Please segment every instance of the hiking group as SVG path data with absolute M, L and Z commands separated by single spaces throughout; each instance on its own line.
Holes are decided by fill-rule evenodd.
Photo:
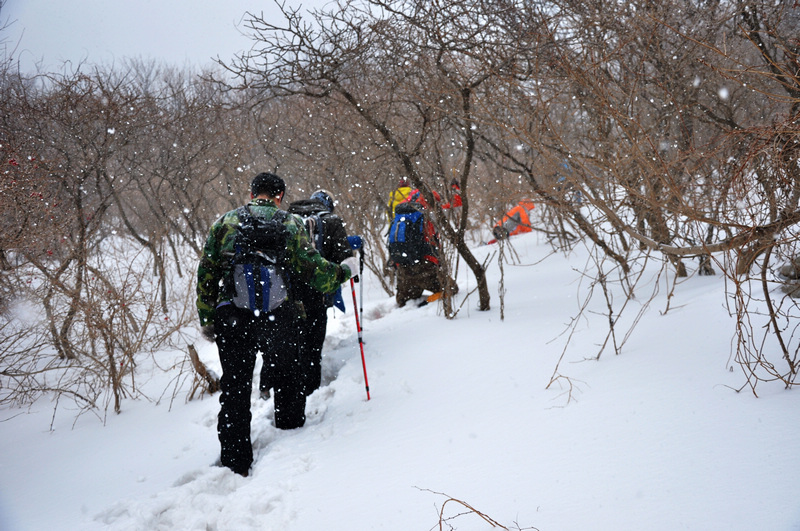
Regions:
M 358 262 L 348 247 L 344 251 L 342 240 L 322 241 L 322 249 L 327 245 L 336 251 L 327 259 L 314 245 L 303 219 L 280 209 L 286 187 L 283 179 L 272 173 L 259 173 L 251 181 L 250 202 L 225 214 L 212 224 L 197 271 L 197 307 L 203 336 L 216 343 L 222 368 L 220 406 L 217 428 L 220 445 L 220 464 L 246 477 L 254 460 L 250 435 L 252 382 L 257 353 L 261 353 L 263 362 L 259 385 L 264 398 L 271 388 L 274 393 L 274 420 L 277 429 L 292 429 L 304 426 L 306 398 L 320 383 L 320 355 L 325 332 L 326 296 L 334 295 L 342 283 L 356 275 Z M 320 204 L 314 215 L 321 223 L 337 224 L 332 214 L 333 200 L 327 192 L 319 191 L 311 198 Z
M 197 270 L 197 308 L 203 337 L 216 344 L 222 369 L 220 404 L 217 427 L 220 448 L 219 464 L 247 477 L 254 458 L 251 440 L 251 400 L 254 372 L 258 354 L 263 358 L 258 383 L 261 399 L 273 398 L 275 428 L 292 429 L 304 426 L 306 398 L 321 386 L 322 350 L 327 328 L 328 310 L 334 306 L 344 311 L 340 285 L 350 279 L 360 346 L 363 345 L 353 282 L 359 263 L 352 250 L 360 247 L 360 236 L 348 236 L 343 220 L 334 213 L 335 202 L 331 193 L 321 189 L 281 210 L 286 188 L 285 180 L 272 173 L 258 173 L 250 183 L 250 202 L 219 217 L 210 229 Z M 446 286 L 453 295 L 458 289 L 441 262 L 439 240 L 424 197 L 402 180 L 388 202 L 388 265 L 397 273 L 396 300 L 400 307 L 430 291 L 433 297 L 441 296 Z M 461 206 L 460 189 L 454 180 L 442 210 Z M 439 204 L 442 198 L 434 191 L 433 199 Z M 369 389 L 364 365 L 364 378 L 369 400 Z

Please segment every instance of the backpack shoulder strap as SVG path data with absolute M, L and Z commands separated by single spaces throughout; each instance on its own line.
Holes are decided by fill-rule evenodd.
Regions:
M 280 209 L 276 209 L 275 213 L 272 218 L 281 223 L 283 223 L 288 219 L 289 213 Z
M 244 205 L 237 208 L 237 213 L 240 223 L 244 222 L 248 222 L 252 221 L 253 215 L 249 208 L 249 205 Z
M 318 226 L 319 219 L 315 216 L 305 216 L 304 221 L 306 229 L 313 246 L 319 250 L 317 244 L 317 239 L 315 233 L 319 233 Z
M 253 220 L 253 217 L 247 205 L 244 205 L 237 208 L 238 226 L 237 230 L 241 230 L 244 225 L 252 224 Z M 242 254 L 243 250 L 238 238 L 234 242 L 234 251 L 237 257 Z

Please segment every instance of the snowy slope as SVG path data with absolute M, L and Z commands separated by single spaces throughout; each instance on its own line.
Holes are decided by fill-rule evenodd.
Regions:
M 368 280 L 364 305 L 364 345 L 372 400 L 367 402 L 353 316 L 339 313 L 330 322 L 325 354 L 325 384 L 309 399 L 306 427 L 282 433 L 271 426 L 271 403 L 253 398 L 256 463 L 248 479 L 211 466 L 217 456 L 216 397 L 172 404 L 125 403 L 122 415 L 109 417 L 106 427 L 92 417 L 58 418 L 54 431 L 49 432 L 52 404 L 38 403 L 29 414 L 3 410 L 0 426 L 0 508 L 5 519 L 0 528 L 15 530 L 378 530 L 404 531 L 438 529 L 440 510 L 454 529 L 491 530 L 490 518 L 508 528 L 620 530 L 800 530 L 800 492 L 794 456 L 800 444 L 798 393 L 764 386 L 761 398 L 732 390 L 742 385 L 741 372 L 729 361 L 733 321 L 725 309 L 722 278 L 694 276 L 680 284 L 667 312 L 663 295 L 651 307 L 618 357 L 607 349 L 598 361 L 584 361 L 596 356 L 606 331 L 604 315 L 587 314 L 559 371 L 573 384 L 570 402 L 567 384 L 546 389 L 565 343 L 562 333 L 581 300 L 578 270 L 584 263 L 579 251 L 568 258 L 554 254 L 532 234 L 513 241 L 523 263 L 505 267 L 505 321 L 500 321 L 496 266 L 491 270 L 493 310 L 479 313 L 474 295 L 455 320 L 444 320 L 437 305 L 401 308 Z M 217 368 L 214 346 L 198 341 L 202 357 Z M 461 273 L 459 299 L 473 288 Z M 476 248 L 479 259 L 493 247 Z M 486 516 L 468 512 L 462 501 Z

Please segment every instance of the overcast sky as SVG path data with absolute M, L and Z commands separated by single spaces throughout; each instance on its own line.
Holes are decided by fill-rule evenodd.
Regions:
M 252 42 L 242 34 L 245 11 L 262 12 L 267 16 L 279 16 L 274 0 L 5 0 L 0 19 L 12 23 L 4 32 L 7 48 L 16 49 L 14 56 L 19 58 L 25 71 L 41 60 L 46 70 L 58 69 L 64 61 L 111 65 L 125 58 L 150 58 L 178 66 L 190 65 L 201 66 L 211 64 L 213 56 L 229 60 L 234 54 L 250 48 Z M 324 6 L 330 0 L 287 0 L 285 4 L 305 10 Z

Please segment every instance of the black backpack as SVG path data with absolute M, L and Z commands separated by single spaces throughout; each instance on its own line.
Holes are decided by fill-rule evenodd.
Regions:
M 301 217 L 305 225 L 313 246 L 324 258 L 329 259 L 323 252 L 325 237 L 325 223 L 324 216 L 329 214 L 322 203 L 316 200 L 305 199 L 296 201 L 290 204 L 288 211 Z
M 390 228 L 388 246 L 390 262 L 402 265 L 410 265 L 421 263 L 427 255 L 435 256 L 435 248 L 426 239 L 424 232 L 426 220 L 422 205 L 416 202 L 406 202 L 397 205 L 395 209 L 395 216 Z
M 234 238 L 234 255 L 232 261 L 233 268 L 234 306 L 251 310 L 256 313 L 273 311 L 289 298 L 289 276 L 286 266 L 286 251 L 289 232 L 283 223 L 286 214 L 278 210 L 271 220 L 252 215 L 248 206 L 243 206 L 237 210 L 239 221 Z

